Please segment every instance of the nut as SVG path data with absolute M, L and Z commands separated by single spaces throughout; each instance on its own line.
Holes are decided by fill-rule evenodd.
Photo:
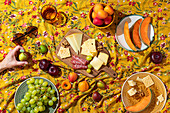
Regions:
M 61 44 L 61 46 L 65 48 L 69 46 L 70 45 L 67 40 L 64 40 Z
M 103 46 L 101 45 L 100 44 L 97 48 L 98 51 L 102 51 L 103 50 Z

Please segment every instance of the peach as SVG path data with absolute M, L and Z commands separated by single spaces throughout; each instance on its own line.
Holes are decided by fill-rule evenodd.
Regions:
M 106 25 L 110 24 L 112 20 L 112 16 L 107 16 L 104 20 L 105 25 Z
M 78 86 L 79 90 L 82 92 L 84 92 L 88 90 L 89 89 L 89 85 L 87 81 L 83 81 L 79 83 Z
M 71 82 L 75 82 L 76 81 L 78 76 L 77 75 L 77 74 L 73 72 L 69 74 L 68 77 L 69 81 Z
M 109 5 L 108 5 L 104 8 L 104 12 L 105 11 L 110 15 L 112 15 L 114 12 L 113 8 Z
M 108 15 L 108 13 L 103 10 L 100 9 L 99 11 L 98 9 L 97 16 L 99 19 L 105 19 Z
M 98 16 L 97 15 L 93 10 L 92 15 L 93 20 L 94 18 Z
M 93 24 L 97 25 L 101 26 L 99 25 L 103 25 L 104 21 L 96 17 L 96 18 L 93 19 Z
M 95 12 L 96 12 L 101 9 L 102 11 L 104 9 L 102 4 L 96 4 L 93 9 Z

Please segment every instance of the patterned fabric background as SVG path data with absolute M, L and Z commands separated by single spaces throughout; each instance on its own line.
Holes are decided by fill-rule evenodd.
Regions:
M 60 105 L 56 112 L 77 113 L 84 113 L 88 112 L 93 113 L 120 113 L 127 112 L 124 108 L 121 99 L 121 91 L 122 85 L 128 76 L 136 72 L 149 72 L 154 74 L 160 78 L 165 84 L 167 92 L 167 101 L 162 113 L 166 113 L 170 112 L 170 15 L 170 2 L 166 0 L 116 0 L 48 0 L 1 0 L 0 3 L 0 61 L 7 55 L 7 53 L 16 46 L 12 41 L 14 33 L 24 33 L 27 27 L 32 26 L 38 27 L 38 37 L 32 38 L 27 37 L 27 43 L 23 46 L 27 52 L 31 53 L 33 61 L 30 64 L 30 66 L 15 68 L 2 73 L 0 77 L 0 113 L 10 112 L 15 113 L 17 112 L 14 105 L 14 95 L 16 90 L 21 83 L 21 82 L 30 77 L 39 76 L 47 78 L 55 84 L 59 91 L 60 95 Z M 57 57 L 55 52 L 57 46 L 65 35 L 70 29 L 79 29 L 93 38 L 99 41 L 110 53 L 111 58 L 110 67 L 118 73 L 118 78 L 114 79 L 110 77 L 105 73 L 103 73 L 99 76 L 95 78 L 90 78 L 80 74 L 76 82 L 72 83 L 72 89 L 67 91 L 62 89 L 61 84 L 68 77 L 69 71 L 62 68 L 62 75 L 55 78 L 39 69 L 38 61 L 44 58 L 53 61 L 53 64 L 60 65 L 72 69 L 62 62 Z M 153 18 L 152 24 L 155 31 L 155 39 L 152 45 L 147 50 L 140 52 L 131 52 L 127 51 L 120 46 L 115 39 L 115 29 L 120 20 L 124 17 L 132 14 L 140 15 L 145 17 L 149 16 Z M 106 30 L 100 30 L 91 25 L 88 19 L 88 13 L 90 8 L 97 3 L 105 3 L 111 5 L 115 10 L 116 14 L 116 18 L 112 26 Z M 57 28 L 43 20 L 40 13 L 41 9 L 46 4 L 52 4 L 56 7 L 58 11 L 63 11 L 68 17 L 68 21 L 66 25 L 60 28 Z M 160 51 L 164 54 L 163 63 L 157 65 L 151 62 L 147 55 L 153 50 Z M 90 89 L 87 91 L 82 93 L 77 88 L 77 84 L 84 79 L 90 84 Z M 106 82 L 107 88 L 106 90 L 102 90 L 93 88 L 95 85 L 95 81 L 101 79 Z M 95 91 L 99 91 L 103 96 L 103 101 L 99 102 L 93 102 L 91 95 Z M 48 45 L 48 53 L 44 55 L 39 52 L 38 47 L 42 44 Z

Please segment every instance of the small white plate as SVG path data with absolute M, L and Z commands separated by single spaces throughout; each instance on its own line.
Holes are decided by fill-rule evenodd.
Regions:
M 116 39 L 120 46 L 129 51 L 135 52 L 140 51 L 142 51 L 148 48 L 149 46 L 146 45 L 141 41 L 142 46 L 141 44 L 141 49 L 139 49 L 136 51 L 132 50 L 128 45 L 126 42 L 125 38 L 124 37 L 124 25 L 127 20 L 129 28 L 129 29 L 133 29 L 132 28 L 136 21 L 142 18 L 143 20 L 144 18 L 142 16 L 138 15 L 129 15 L 131 16 L 127 16 L 121 20 L 116 29 L 116 34 L 115 32 Z M 148 36 L 149 37 L 151 42 L 154 40 L 154 29 L 151 23 L 148 28 L 149 33 Z

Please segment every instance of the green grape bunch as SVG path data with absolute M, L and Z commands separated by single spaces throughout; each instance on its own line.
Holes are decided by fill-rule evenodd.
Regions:
M 51 106 L 55 105 L 55 104 L 58 100 L 56 96 L 55 97 L 55 92 L 56 92 L 48 83 L 47 81 L 43 81 L 43 79 L 39 79 L 31 78 L 26 82 L 28 86 L 28 91 L 25 93 L 24 98 L 21 99 L 20 103 L 17 104 L 16 109 L 21 113 L 36 113 L 45 111 L 49 106 Z

